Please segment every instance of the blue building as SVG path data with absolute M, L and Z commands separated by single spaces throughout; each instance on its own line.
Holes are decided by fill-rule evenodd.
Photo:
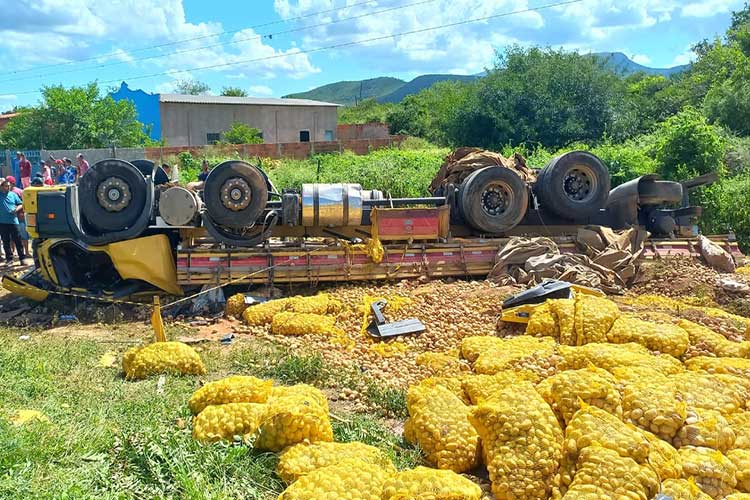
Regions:
M 140 89 L 135 90 L 131 90 L 125 82 L 122 82 L 120 88 L 115 92 L 109 95 L 116 101 L 127 99 L 131 101 L 135 106 L 137 116 L 137 120 L 144 124 L 145 131 L 153 140 L 158 141 L 162 139 L 161 128 L 160 105 L 160 95 L 148 93 Z

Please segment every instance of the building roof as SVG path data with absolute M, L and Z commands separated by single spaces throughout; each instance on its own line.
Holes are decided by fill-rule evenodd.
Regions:
M 341 105 L 333 103 L 304 99 L 282 98 L 235 97 L 225 96 L 197 95 L 169 94 L 159 94 L 159 102 L 178 103 L 209 104 L 228 104 L 251 105 L 284 106 L 322 106 L 337 107 Z

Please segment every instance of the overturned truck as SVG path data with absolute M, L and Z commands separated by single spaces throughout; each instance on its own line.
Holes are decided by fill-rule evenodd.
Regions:
M 77 185 L 29 188 L 23 193 L 28 229 L 34 240 L 35 269 L 21 277 L 5 276 L 2 285 L 13 292 L 42 301 L 50 293 L 74 292 L 94 296 L 123 297 L 158 291 L 179 295 L 186 287 L 218 283 L 306 282 L 409 277 L 427 273 L 431 277 L 486 274 L 508 235 L 544 235 L 566 239 L 584 225 L 594 224 L 619 229 L 642 225 L 656 239 L 689 238 L 697 235 L 696 223 L 702 209 L 689 206 L 688 191 L 716 180 L 710 175 L 682 183 L 664 181 L 654 175 L 641 177 L 611 190 L 608 169 L 594 154 L 576 150 L 554 158 L 541 170 L 530 169 L 519 154 L 511 158 L 472 148 L 462 148 L 449 155 L 429 188 L 431 196 L 419 198 L 390 198 L 377 189 L 365 189 L 358 184 L 304 184 L 301 190 L 278 190 L 261 168 L 243 161 L 225 161 L 212 169 L 204 184 L 195 189 L 170 183 L 165 172 L 151 161 L 110 159 L 95 163 Z M 375 241 L 381 250 L 373 252 L 374 245 L 351 245 L 359 240 Z

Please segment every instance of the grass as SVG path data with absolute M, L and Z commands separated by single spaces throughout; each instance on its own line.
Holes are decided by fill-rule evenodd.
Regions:
M 187 400 L 200 383 L 199 377 L 167 376 L 163 389 L 159 389 L 156 378 L 128 383 L 121 376 L 119 367 L 98 367 L 99 358 L 117 344 L 85 339 L 65 339 L 34 331 L 28 341 L 19 340 L 17 331 L 0 328 L 0 498 L 82 498 L 87 499 L 174 498 L 197 499 L 229 498 L 274 499 L 284 487 L 274 473 L 276 455 L 267 453 L 258 453 L 240 445 L 202 445 L 192 440 Z M 248 347 L 238 344 L 228 351 L 217 347 L 205 348 L 201 352 L 209 371 L 208 380 L 230 373 L 257 374 L 290 384 L 302 382 L 320 385 L 331 377 L 320 356 L 312 354 L 289 354 L 272 345 L 254 344 Z M 344 414 L 334 419 L 335 436 L 342 440 L 360 439 L 383 449 L 391 455 L 400 468 L 419 462 L 419 451 L 408 447 L 380 419 L 370 415 Z M 39 410 L 50 419 L 48 423 L 35 421 L 16 428 L 8 420 L 18 408 Z M 373 389 L 373 397 L 382 398 L 384 406 L 395 405 L 399 398 L 386 391 L 381 394 Z M 111 335 L 128 337 L 128 326 L 121 326 Z

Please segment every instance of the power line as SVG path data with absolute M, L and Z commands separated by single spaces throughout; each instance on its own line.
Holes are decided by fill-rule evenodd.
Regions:
M 307 14 L 291 18 L 278 20 L 250 26 L 233 30 L 228 30 L 216 33 L 189 38 L 182 39 L 155 45 L 145 46 L 130 50 L 129 53 L 136 53 L 164 47 L 176 45 L 187 42 L 236 33 L 248 29 L 252 29 L 261 28 L 273 25 L 297 21 L 304 19 L 342 10 L 344 8 L 352 8 L 367 4 L 374 3 L 379 0 L 366 0 L 361 2 L 349 5 L 339 8 L 334 8 Z M 85 58 L 56 63 L 18 70 L 10 71 L 9 74 L 17 74 L 49 68 L 96 60 L 103 58 L 120 55 L 120 52 L 115 51 L 109 53 Z
M 297 55 L 313 53 L 347 47 L 394 38 L 422 33 L 495 19 L 520 14 L 580 3 L 585 0 L 567 0 L 534 7 L 512 11 L 476 18 L 440 25 L 376 37 L 330 45 L 317 48 L 284 53 L 264 57 L 190 68 L 180 71 L 189 72 L 206 70 L 264 61 Z M 162 72 L 98 82 L 104 84 L 145 79 L 168 75 L 173 71 Z M 13 95 L 28 95 L 42 93 L 38 91 L 17 92 Z
M 157 54 L 135 59 L 124 61 L 119 61 L 84 67 L 78 67 L 62 71 L 56 71 L 55 75 L 72 73 L 97 69 L 126 64 L 130 64 L 147 60 L 157 59 L 222 46 L 240 43 L 245 41 L 260 40 L 266 38 L 271 39 L 275 36 L 298 32 L 363 18 L 434 2 L 438 0 L 422 0 L 420 1 L 362 14 L 359 15 L 311 25 L 294 28 L 282 31 L 233 40 L 226 41 L 162 54 Z M 19 78 L 12 78 L 0 80 L 1 83 L 25 81 L 45 77 L 47 75 L 32 75 Z

